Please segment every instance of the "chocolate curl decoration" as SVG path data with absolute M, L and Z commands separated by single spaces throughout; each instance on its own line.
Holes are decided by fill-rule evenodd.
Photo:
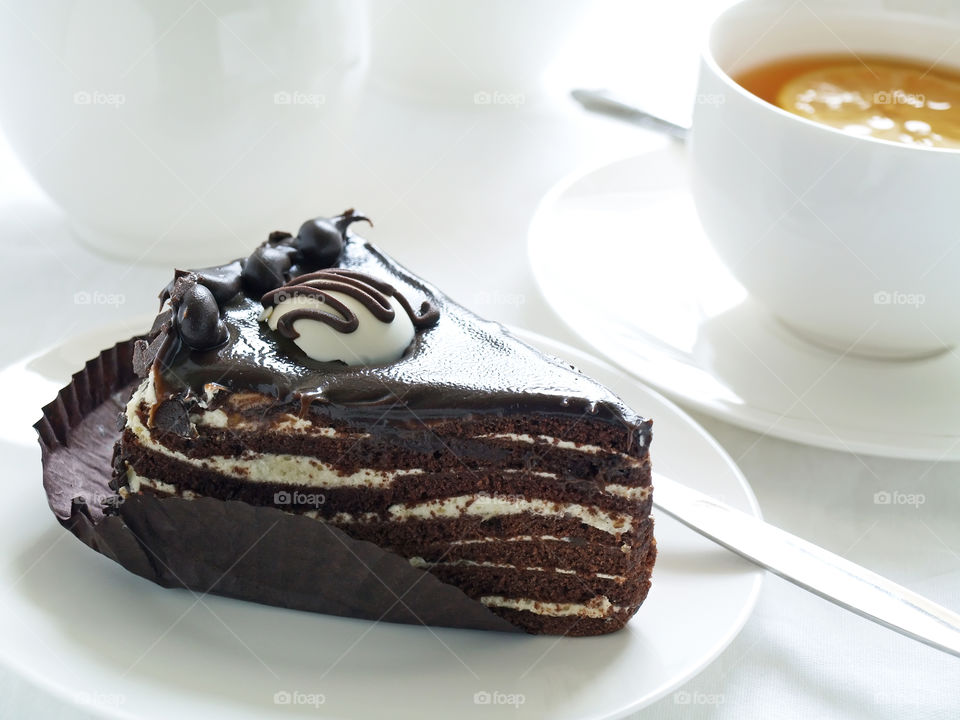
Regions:
M 339 217 L 334 219 L 334 223 L 342 235 L 346 236 L 349 226 L 356 222 L 361 221 L 368 223 L 372 227 L 374 226 L 373 222 L 366 216 L 356 212 L 352 207 L 343 212 Z
M 292 325 L 299 319 L 308 319 L 324 323 L 341 333 L 353 333 L 359 326 L 359 319 L 349 307 L 330 293 L 341 293 L 358 301 L 375 317 L 382 322 L 388 323 L 393 321 L 395 313 L 388 298 L 393 296 L 408 315 L 415 328 L 422 328 L 435 324 L 439 318 L 439 310 L 429 301 L 423 301 L 419 313 L 415 312 L 407 299 L 390 284 L 357 271 L 342 269 L 333 269 L 314 272 L 298 277 L 290 283 L 265 294 L 261 300 L 265 307 L 275 306 L 289 299 L 312 298 L 340 315 L 312 308 L 298 308 L 285 313 L 278 321 L 277 327 L 283 336 L 294 339 L 300 336 Z

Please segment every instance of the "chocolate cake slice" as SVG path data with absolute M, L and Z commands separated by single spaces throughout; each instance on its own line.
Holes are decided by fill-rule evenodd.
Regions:
M 655 556 L 649 451 L 652 423 L 634 413 L 613 394 L 566 363 L 535 350 L 497 324 L 479 319 L 349 230 L 362 216 L 349 210 L 337 218 L 308 220 L 295 236 L 277 231 L 247 258 L 218 267 L 178 272 L 161 295 L 161 310 L 148 337 L 136 345 L 133 364 L 142 379 L 121 416 L 122 436 L 115 449 L 115 486 L 119 493 L 231 500 L 300 514 L 394 553 L 461 591 L 518 627 L 532 633 L 595 635 L 621 629 L 646 597 Z

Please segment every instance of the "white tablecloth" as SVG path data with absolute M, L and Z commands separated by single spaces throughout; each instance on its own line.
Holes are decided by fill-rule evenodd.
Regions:
M 371 92 L 358 134 L 380 134 L 379 151 L 347 171 L 351 186 L 382 188 L 357 197 L 357 204 L 378 220 L 369 237 L 481 314 L 583 347 L 539 297 L 526 263 L 525 228 L 540 196 L 567 172 L 652 147 L 661 140 L 608 120 L 589 116 L 560 100 L 518 110 L 472 116 L 470 109 L 422 107 Z M 960 718 L 960 662 L 847 613 L 774 577 L 767 576 L 757 608 L 741 634 L 711 666 L 680 689 L 636 716 L 645 718 L 891 718 Z M 766 519 L 910 587 L 949 607 L 960 608 L 960 467 L 953 463 L 895 461 L 822 450 L 763 436 L 698 416 L 743 469 L 758 497 Z M 0 145 L 0 304 L 5 310 L 0 362 L 4 364 L 71 334 L 103 324 L 105 318 L 134 318 L 155 311 L 154 289 L 166 283 L 170 267 L 135 266 L 98 257 L 74 241 L 61 214 L 30 181 L 8 149 Z M 40 692 L 9 670 L 0 670 L 0 718 L 81 718 L 76 709 Z M 918 505 L 875 505 L 874 494 L 883 491 L 921 493 L 925 501 Z M 115 294 L 124 301 L 109 307 L 74 303 L 75 292 Z M 390 194 L 381 189 L 402 187 L 414 156 L 423 174 L 413 192 Z M 408 129 L 426 127 L 411 145 Z M 397 154 L 384 159 L 381 148 L 393 145 Z M 341 209 L 324 207 L 320 197 L 317 212 L 335 212 Z M 468 140 L 462 136 L 466 122 L 472 124 Z

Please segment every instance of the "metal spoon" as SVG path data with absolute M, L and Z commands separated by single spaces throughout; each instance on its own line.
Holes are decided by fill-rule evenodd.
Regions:
M 575 89 L 571 91 L 571 96 L 587 110 L 610 116 L 631 123 L 649 130 L 662 133 L 681 141 L 687 140 L 690 132 L 690 128 L 673 123 L 643 110 L 618 97 L 606 89 Z

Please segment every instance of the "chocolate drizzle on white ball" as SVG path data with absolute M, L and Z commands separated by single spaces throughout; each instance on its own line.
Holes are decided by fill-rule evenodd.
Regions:
M 423 302 L 418 313 L 414 310 L 407 299 L 390 284 L 357 271 L 341 269 L 328 269 L 299 276 L 286 285 L 266 293 L 261 300 L 265 308 L 260 320 L 267 322 L 271 329 L 292 340 L 312 359 L 323 362 L 339 361 L 349 365 L 375 365 L 398 361 L 413 341 L 416 329 L 433 325 L 439 318 L 438 310 L 428 301 Z

